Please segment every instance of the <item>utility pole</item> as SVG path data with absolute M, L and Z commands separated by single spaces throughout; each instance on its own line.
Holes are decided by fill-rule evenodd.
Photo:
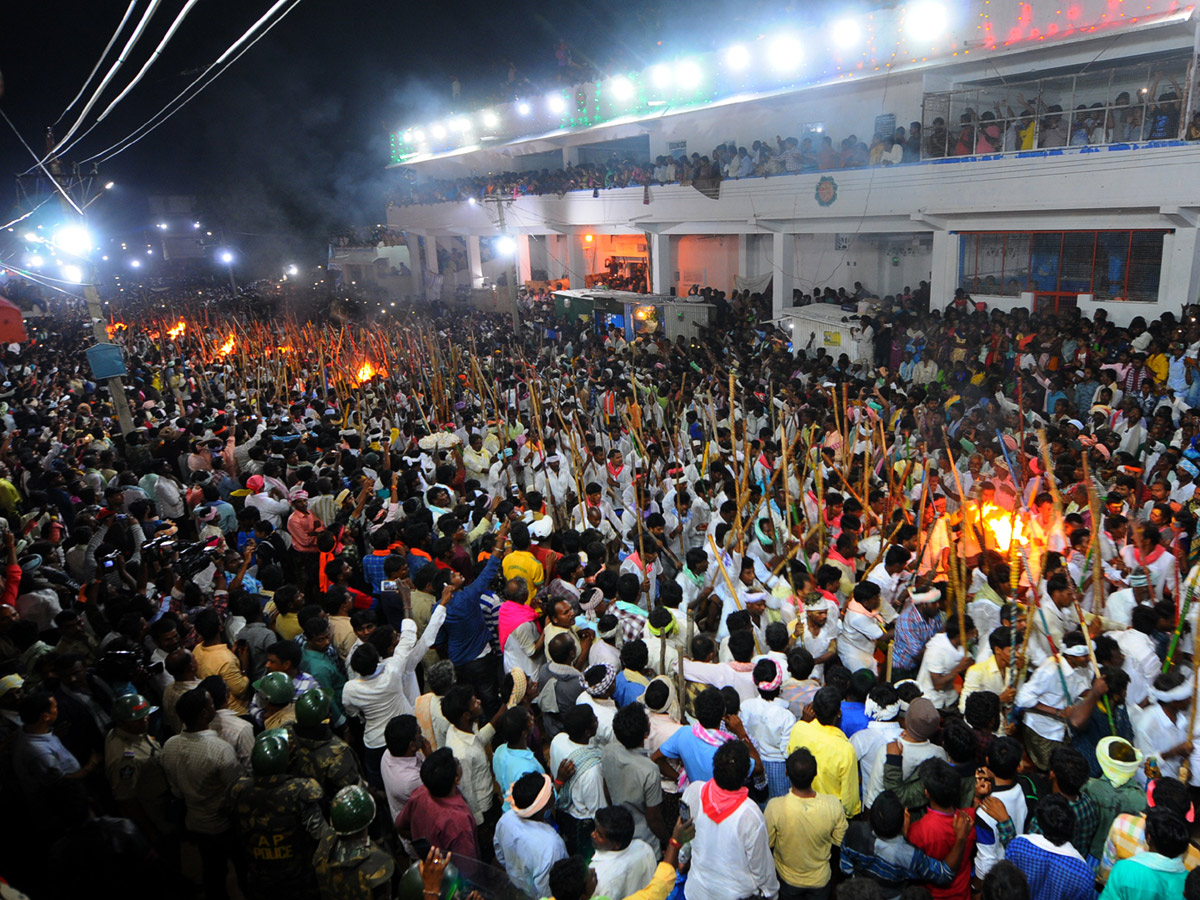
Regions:
M 508 284 L 510 295 L 512 320 L 514 332 L 519 333 L 520 329 L 520 313 L 518 299 L 518 294 L 515 240 L 513 243 L 513 252 L 508 255 L 508 260 L 506 278 Z M 502 237 L 507 237 L 512 240 L 511 236 L 507 234 L 505 215 L 505 198 L 495 198 L 498 217 L 498 226 Z
M 80 267 L 83 273 L 83 296 L 96 344 L 111 344 L 105 327 L 101 301 L 96 285 L 96 269 L 91 256 L 92 249 L 89 245 L 86 252 L 80 259 Z M 125 387 L 120 377 L 112 376 L 105 380 L 118 420 L 122 435 L 128 435 L 134 427 Z M 48 163 L 50 174 L 63 190 L 57 191 L 65 220 L 76 222 L 86 230 L 86 216 L 77 212 L 65 198 L 75 180 L 63 177 L 61 162 L 54 156 Z M 47 129 L 46 144 L 48 153 L 54 148 L 55 142 L 52 130 Z M 85 209 L 89 202 L 80 202 L 79 209 Z M 79 200 L 87 200 L 81 196 Z

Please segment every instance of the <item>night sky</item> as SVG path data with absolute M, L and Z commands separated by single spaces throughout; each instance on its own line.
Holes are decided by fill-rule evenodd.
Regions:
M 370 224 L 383 220 L 388 130 L 404 124 L 478 106 L 468 101 L 450 106 L 450 77 L 459 76 L 466 96 L 499 84 L 510 58 L 525 72 L 553 71 L 555 43 L 561 38 L 602 69 L 646 64 L 655 52 L 659 5 L 652 0 L 602 6 L 589 3 L 498 4 L 464 0 L 448 3 L 403 3 L 380 0 L 302 0 L 289 16 L 190 104 L 144 140 L 104 165 L 101 182 L 112 179 L 119 187 L 92 208 L 94 228 L 115 235 L 151 225 L 144 197 L 152 192 L 196 194 L 202 218 L 233 234 L 241 252 L 272 265 L 284 255 L 318 263 L 327 231 L 339 225 Z M 128 5 L 128 0 L 46 0 L 7 7 L 1 106 L 35 150 L 43 147 L 42 133 L 78 91 Z M 230 45 L 272 4 L 267 0 L 200 0 L 146 78 L 67 158 L 79 160 L 105 149 L 140 125 Z M 710 3 L 691 7 L 686 18 L 668 12 L 666 29 L 678 46 L 703 44 L 705 34 L 727 38 L 733 20 L 729 6 L 745 15 L 745 4 Z M 183 0 L 164 1 L 137 47 L 88 119 L 88 125 L 139 69 L 183 5 Z M 25 170 L 33 160 L 0 122 L 0 156 L 5 174 Z M 0 184 L 0 213 L 14 210 L 15 186 L 7 176 Z M 145 8 L 143 0 L 100 72 L 104 73 Z M 81 100 L 57 128 L 63 134 L 83 106 Z

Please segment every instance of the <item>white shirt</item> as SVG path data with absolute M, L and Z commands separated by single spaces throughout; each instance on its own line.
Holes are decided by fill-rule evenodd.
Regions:
M 859 761 L 860 773 L 860 784 L 867 785 L 876 760 L 883 752 L 890 741 L 899 739 L 902 729 L 897 721 L 880 722 L 876 721 L 869 721 L 867 727 L 856 732 L 849 739 Z
M 1024 719 L 1026 726 L 1048 740 L 1063 741 L 1068 736 L 1065 720 L 1038 712 L 1034 712 L 1030 709 L 1040 703 L 1059 710 L 1064 710 L 1077 701 L 1090 686 L 1091 679 L 1088 669 L 1075 669 L 1061 657 L 1059 663 L 1051 658 L 1042 663 L 1018 691 L 1015 701 L 1017 708 L 1029 710 Z M 1064 695 L 1064 679 L 1069 696 Z
M 596 765 L 581 774 L 576 774 L 571 781 L 571 802 L 566 812 L 572 817 L 580 820 L 593 818 L 597 810 L 606 804 L 601 765 Z M 550 771 L 556 775 L 562 762 L 584 746 L 572 742 L 566 733 L 562 732 L 555 736 L 550 745 Z
M 976 877 L 983 877 L 999 862 L 1005 859 L 1004 845 L 998 838 L 998 822 L 981 807 L 977 811 L 977 818 L 993 831 L 995 839 L 988 843 L 976 842 L 975 870 Z M 1028 811 L 1024 792 L 1019 783 L 1014 783 L 1012 786 L 994 791 L 992 795 L 1003 803 L 1019 835 L 1024 833 Z
M 845 667 L 852 672 L 865 668 L 878 675 L 877 664 L 874 658 L 875 642 L 885 633 L 875 618 L 849 610 L 841 621 L 841 630 L 838 643 L 838 654 Z
M 685 790 L 681 798 L 691 811 L 696 825 L 696 834 L 692 844 L 692 864 L 688 879 L 688 900 L 726 900 L 757 895 L 772 898 L 778 894 L 779 886 L 763 813 L 755 803 L 747 799 L 719 824 L 703 813 L 702 790 L 706 782 L 693 782 Z
M 958 694 L 952 682 L 947 688 L 941 690 L 935 689 L 932 675 L 946 675 L 962 660 L 965 654 L 961 647 L 955 647 L 945 633 L 941 632 L 933 636 L 927 644 L 916 679 L 925 697 L 931 701 L 937 709 L 946 709 L 956 705 L 958 700 Z
M 601 746 L 613 740 L 613 734 L 612 727 L 617 709 L 615 703 L 611 698 L 605 699 L 598 699 L 585 692 L 580 694 L 576 702 L 586 704 L 592 707 L 597 719 L 598 726 L 596 734 L 593 739 L 593 746 Z
M 1170 719 L 1158 703 L 1152 703 L 1134 723 L 1134 743 L 1147 757 L 1155 756 L 1162 776 L 1178 779 L 1181 757 L 1163 757 L 1163 753 L 1187 740 L 1187 713 L 1181 713 L 1178 722 Z
M 398 644 L 392 656 L 385 660 L 377 673 L 366 678 L 358 676 L 348 681 L 343 688 L 343 705 L 347 714 L 360 717 L 364 722 L 364 746 L 373 749 L 385 747 L 384 730 L 393 716 L 413 713 L 416 698 L 405 691 L 407 676 L 413 676 L 415 668 L 435 641 L 446 614 L 444 605 L 439 603 L 434 609 L 424 633 L 420 638 L 416 638 L 416 622 L 407 618 L 403 623 Z
M 645 888 L 650 882 L 657 867 L 657 862 L 654 851 L 642 840 L 636 838 L 623 850 L 597 850 L 591 861 L 591 866 L 597 877 L 597 888 L 594 895 L 598 897 L 619 898 L 627 897 Z
M 838 623 L 831 613 L 824 626 L 818 631 L 814 632 L 809 621 L 806 616 L 804 623 L 805 628 L 803 641 L 803 645 L 816 660 L 827 652 L 830 645 L 838 636 Z M 824 682 L 824 663 L 815 664 L 810 677 L 820 682 Z
M 791 731 L 796 723 L 796 718 L 791 712 L 786 702 L 779 698 L 769 701 L 759 697 L 742 702 L 740 715 L 747 733 L 757 748 L 764 761 L 784 762 L 788 755 L 787 749 Z

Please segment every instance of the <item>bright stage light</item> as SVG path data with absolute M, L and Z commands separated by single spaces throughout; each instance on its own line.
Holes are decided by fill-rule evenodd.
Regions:
M 294 264 L 287 267 L 287 275 L 294 276 L 298 274 L 298 267 Z
M 516 242 L 512 237 L 505 235 L 496 239 L 494 246 L 498 254 L 505 256 L 510 256 L 516 251 Z
M 468 198 L 468 204 L 474 206 L 477 202 L 476 198 L 472 196 Z
M 615 76 L 610 83 L 610 90 L 614 99 L 620 102 L 626 102 L 634 97 L 635 91 L 633 83 L 626 76 Z
M 28 265 L 32 268 L 40 268 L 44 263 L 44 258 L 39 254 L 36 253 L 28 255 L 27 259 Z
M 678 64 L 675 74 L 675 82 L 681 88 L 691 90 L 698 87 L 703 77 L 701 66 L 695 60 L 684 60 Z
M 132 259 L 129 264 L 133 268 L 140 268 L 141 264 L 140 260 L 136 259 Z
M 457 133 L 465 133 L 471 130 L 471 120 L 464 116 L 455 119 L 450 122 L 450 129 Z
M 946 9 L 938 2 L 919 2 L 907 8 L 903 21 L 905 33 L 914 40 L 922 41 L 935 39 L 941 36 L 948 26 Z
M 434 140 L 444 140 L 447 136 L 447 130 L 445 126 L 439 123 L 431 126 L 431 134 Z
M 517 106 L 517 111 L 520 116 L 529 116 L 531 112 L 531 107 L 529 103 L 524 101 L 520 101 Z
M 483 112 L 481 118 L 483 125 L 487 128 L 496 128 L 499 124 L 499 117 L 493 110 L 488 110 Z
M 413 132 L 413 139 L 417 144 L 425 142 L 425 134 L 423 130 L 418 129 Z
M 401 139 L 403 143 L 410 143 L 412 140 L 412 130 L 407 130 L 401 133 Z
M 87 229 L 79 225 L 69 225 L 61 228 L 54 234 L 53 241 L 58 248 L 67 253 L 78 256 L 84 256 L 92 249 L 92 241 Z
M 547 99 L 547 106 L 550 112 L 555 115 L 561 115 L 565 113 L 567 106 L 566 101 L 560 94 L 552 94 Z
M 672 82 L 672 73 L 669 67 L 662 64 L 660 64 L 653 67 L 650 72 L 650 77 L 653 84 L 656 88 L 664 89 L 670 86 Z
M 783 35 L 776 38 L 769 47 L 768 56 L 771 67 L 778 73 L 789 73 L 795 71 L 801 63 L 802 51 L 800 43 L 793 37 L 789 35 Z
M 109 180 L 104 186 L 105 190 L 110 190 L 114 188 L 115 183 Z
M 725 62 L 728 68 L 734 71 L 743 71 L 750 65 L 751 59 L 749 50 L 743 45 L 738 44 L 728 48 L 725 53 Z
M 40 240 L 39 236 L 32 232 L 26 232 L 24 236 L 24 240 L 31 242 L 36 242 Z
M 75 265 L 64 265 L 61 270 L 62 275 L 64 280 L 74 284 L 80 284 L 83 280 L 83 273 L 80 267 Z
M 849 49 L 858 45 L 862 35 L 861 27 L 856 19 L 848 17 L 840 19 L 833 23 L 831 31 L 831 37 L 834 45 L 842 49 Z
M 192 227 L 197 230 L 201 227 L 201 223 L 197 221 L 193 222 L 193 226 Z
M 233 255 L 230 251 L 226 250 L 221 252 L 220 257 L 221 261 L 227 264 L 231 264 L 233 261 Z

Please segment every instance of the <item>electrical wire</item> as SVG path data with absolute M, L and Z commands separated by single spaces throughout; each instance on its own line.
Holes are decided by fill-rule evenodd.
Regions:
M 132 91 L 160 56 L 184 20 L 199 0 L 188 0 L 185 5 L 171 25 L 156 48 L 136 75 L 99 116 L 96 120 L 97 124 L 105 119 L 120 101 Z
M 267 12 L 258 20 L 232 45 L 186 87 L 141 126 L 107 148 L 87 158 L 83 162 L 95 160 L 102 163 L 127 150 L 167 121 L 216 80 L 299 5 L 302 0 L 277 0 Z M 283 6 L 290 2 L 289 6 L 263 29 L 249 44 L 226 63 L 225 61 Z M 170 112 L 165 112 L 201 81 L 215 68 L 224 63 L 223 68 Z
M 36 161 L 34 168 L 40 168 L 47 176 L 56 189 L 82 217 L 83 211 L 61 184 L 45 167 L 44 162 L 40 160 L 37 154 L 28 144 L 4 111 L 0 108 L 0 114 L 21 143 Z
M 53 124 L 57 125 L 78 101 L 83 95 L 121 33 L 140 0 L 131 0 L 130 4 L 108 43 L 104 49 L 92 70 L 85 80 L 77 94 L 58 117 Z
M 52 150 L 39 162 L 43 163 L 57 153 L 61 151 L 73 135 L 79 130 L 88 114 L 98 101 L 101 94 L 122 67 L 148 25 L 151 18 L 162 0 L 150 0 L 150 4 L 116 60 L 85 105 L 76 121 Z
M 30 217 L 39 209 L 47 203 L 52 198 L 48 197 L 36 205 L 33 209 L 13 220 L 7 223 L 0 225 L 0 231 L 11 227 Z

